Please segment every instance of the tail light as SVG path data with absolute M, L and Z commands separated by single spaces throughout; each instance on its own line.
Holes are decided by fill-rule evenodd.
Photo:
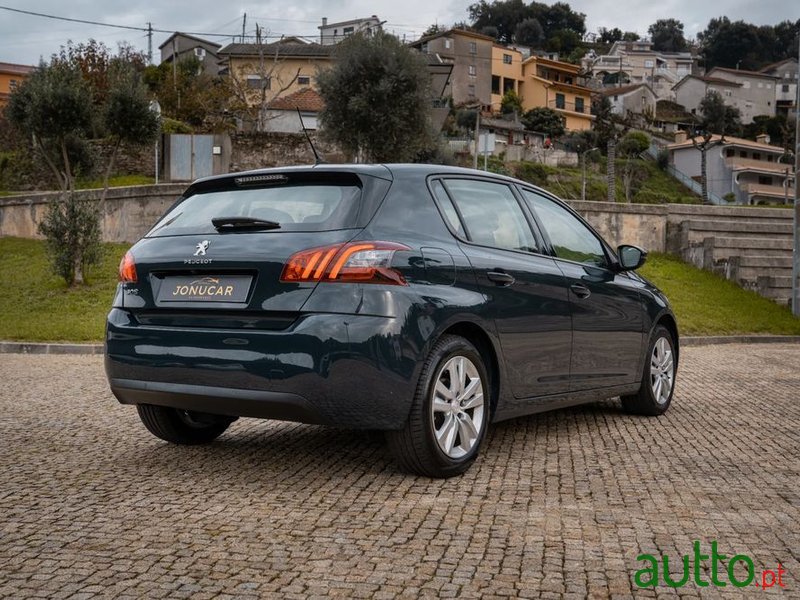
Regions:
M 123 257 L 120 263 L 119 270 L 119 281 L 125 283 L 137 283 L 137 275 L 135 263 L 132 253 L 129 250 Z
M 409 251 L 409 247 L 399 243 L 376 241 L 346 243 L 308 249 L 292 254 L 284 267 L 280 278 L 281 282 L 326 282 L 375 283 L 395 285 L 408 285 L 399 271 L 391 267 L 392 259 L 396 251 Z

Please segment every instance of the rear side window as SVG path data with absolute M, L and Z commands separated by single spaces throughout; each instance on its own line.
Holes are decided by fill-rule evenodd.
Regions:
M 531 252 L 537 252 L 537 243 L 521 208 L 509 186 L 503 184 L 477 180 L 446 179 L 444 184 L 463 218 L 469 240 L 475 243 L 498 248 Z
M 277 222 L 281 225 L 277 231 L 299 231 L 310 232 L 335 230 L 355 227 L 361 198 L 361 187 L 353 184 L 300 183 L 272 187 L 244 189 L 232 189 L 200 193 L 190 196 L 169 211 L 149 233 L 149 237 L 212 233 L 216 231 L 212 223 L 212 218 L 233 217 L 248 217 Z

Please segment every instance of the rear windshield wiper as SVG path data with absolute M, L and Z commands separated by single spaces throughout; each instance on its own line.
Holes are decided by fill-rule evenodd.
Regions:
M 253 229 L 268 230 L 281 228 L 280 223 L 273 221 L 250 217 L 238 216 L 236 217 L 220 217 L 212 218 L 212 223 L 215 228 L 220 231 L 239 229 Z

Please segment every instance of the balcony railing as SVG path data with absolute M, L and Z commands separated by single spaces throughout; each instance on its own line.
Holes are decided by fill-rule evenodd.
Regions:
M 787 169 L 793 174 L 793 167 L 789 164 L 780 163 L 775 161 L 771 162 L 764 160 L 758 160 L 733 156 L 735 157 L 726 157 L 725 161 L 727 167 L 736 170 L 744 170 L 748 169 L 759 170 L 765 170 L 777 173 L 785 173 Z
M 565 110 L 578 113 L 589 114 L 590 112 L 590 103 L 586 100 L 582 105 L 578 105 L 574 102 L 567 102 L 569 101 L 560 102 L 554 99 L 548 102 L 548 107 L 558 110 Z
M 788 189 L 781 185 L 771 185 L 752 183 L 740 185 L 741 190 L 751 196 L 766 196 L 780 198 L 787 198 L 793 201 L 794 195 L 794 187 L 789 185 Z

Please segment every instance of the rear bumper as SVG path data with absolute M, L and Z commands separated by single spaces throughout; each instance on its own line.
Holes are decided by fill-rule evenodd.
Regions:
M 277 419 L 355 428 L 396 429 L 403 427 L 411 405 L 418 368 L 418 346 L 401 337 L 402 318 L 332 314 L 312 314 L 301 317 L 288 329 L 284 331 L 177 328 L 142 326 L 129 311 L 114 308 L 108 315 L 105 366 L 111 390 L 120 402 L 126 404 L 145 403 L 218 414 Z

